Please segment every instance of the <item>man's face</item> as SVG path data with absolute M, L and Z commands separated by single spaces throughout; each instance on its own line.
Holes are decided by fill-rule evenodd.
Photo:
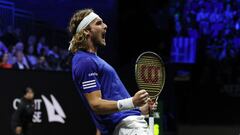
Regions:
M 105 38 L 107 26 L 103 21 L 101 18 L 96 18 L 90 25 L 90 31 L 89 33 L 90 37 L 92 40 L 94 44 L 94 45 L 99 46 L 106 46 L 106 43 Z
M 32 44 L 30 47 L 29 45 L 28 52 L 29 54 L 33 54 L 34 52 L 34 48 Z
M 3 60 L 2 61 L 7 63 L 8 61 L 8 56 L 9 58 L 8 53 L 4 53 L 3 58 Z
M 34 96 L 34 91 L 33 93 L 32 89 L 28 88 L 28 92 L 25 94 L 25 98 L 28 100 L 33 100 Z
M 22 52 L 20 51 L 19 50 L 16 54 L 16 57 L 18 62 L 22 62 L 24 56 Z

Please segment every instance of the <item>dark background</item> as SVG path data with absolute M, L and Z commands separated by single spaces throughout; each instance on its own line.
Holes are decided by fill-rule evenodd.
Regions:
M 7 135 L 11 134 L 10 126 L 11 116 L 14 112 L 13 105 L 13 100 L 16 98 L 22 98 L 24 89 L 29 86 L 32 87 L 35 93 L 35 99 L 41 99 L 41 95 L 43 95 L 52 103 L 50 96 L 52 94 L 56 99 L 59 103 L 63 110 L 66 116 L 64 124 L 57 122 L 48 122 L 47 112 L 43 100 L 42 100 L 41 105 L 41 110 L 42 114 L 41 117 L 42 123 L 35 123 L 32 130 L 34 135 L 51 134 L 57 134 L 61 135 L 81 133 L 86 132 L 90 134 L 95 134 L 95 127 L 91 120 L 89 116 L 82 105 L 77 92 L 73 90 L 74 86 L 71 80 L 71 75 L 67 73 L 57 72 L 53 72 L 49 73 L 45 72 L 41 72 L 23 71 L 24 72 L 15 71 L 1 70 L 0 73 L 1 74 L 0 81 L 5 83 L 1 83 L 1 88 L 2 92 L 1 97 L 1 106 L 0 117 L 1 121 L 5 121 L 1 125 L 1 133 Z
M 103 58 L 115 68 L 124 83 L 132 96 L 138 90 L 134 77 L 134 65 L 138 55 L 144 51 L 153 51 L 159 54 L 163 59 L 166 64 L 167 75 L 166 84 L 160 98 L 162 105 L 161 119 L 163 134 L 181 134 L 186 135 L 209 134 L 234 135 L 239 134 L 240 116 L 239 118 L 240 111 L 239 107 L 240 99 L 240 88 L 239 84 L 240 72 L 239 59 L 240 57 L 239 48 L 233 46 L 227 42 L 226 48 L 223 47 L 224 43 L 219 41 L 231 39 L 233 37 L 240 37 L 238 30 L 235 30 L 235 23 L 229 26 L 230 34 L 226 36 L 212 37 L 213 34 L 204 33 L 196 21 L 188 22 L 187 19 L 194 20 L 201 7 L 201 2 L 206 3 L 213 2 L 208 0 L 195 1 L 187 0 L 182 0 L 178 1 L 174 0 L 133 0 L 129 1 L 119 0 L 93 0 L 89 1 L 85 0 L 62 0 L 40 1 L 12 0 L 17 8 L 23 9 L 32 12 L 36 21 L 40 22 L 52 30 L 60 33 L 64 33 L 64 40 L 60 46 L 64 48 L 68 48 L 68 42 L 70 38 L 67 31 L 67 26 L 71 17 L 76 10 L 84 8 L 92 8 L 101 16 L 108 26 L 107 41 L 107 47 L 99 49 L 98 55 Z M 18 95 L 17 90 L 22 88 L 27 82 L 28 78 L 35 78 L 29 82 L 40 89 L 45 89 L 45 87 L 52 89 L 60 89 L 54 92 L 61 97 L 60 91 L 64 91 L 68 87 L 74 89 L 71 83 L 70 73 L 47 72 L 43 72 L 32 71 L 28 72 L 4 71 L 0 73 L 1 90 Z M 193 62 L 179 61 L 174 61 L 172 56 L 173 39 L 181 37 L 194 37 L 186 31 L 190 28 L 196 28 L 200 35 L 196 40 L 196 50 L 191 50 L 196 56 Z M 225 55 L 222 59 L 213 58 L 209 45 L 215 43 L 220 45 L 214 48 L 219 48 L 220 52 L 225 50 L 235 50 L 234 56 Z M 223 1 L 224 9 L 229 2 L 236 11 L 234 22 L 239 19 L 239 5 L 237 0 Z M 36 30 L 37 34 L 41 35 L 43 34 L 50 35 L 49 42 L 54 44 L 59 38 L 52 38 L 51 34 L 43 30 Z M 57 78 L 62 78 L 62 82 L 66 81 L 69 85 L 57 85 L 54 79 L 50 79 L 51 74 Z M 176 31 L 176 16 L 179 16 L 182 28 L 181 32 Z M 69 128 L 77 129 L 77 120 L 72 123 L 68 123 Z M 77 98 L 69 103 L 78 102 L 77 94 L 72 91 L 71 97 Z M 83 117 L 77 116 L 76 113 L 73 114 L 74 120 L 79 119 L 79 123 Z M 40 85 L 38 75 L 43 79 L 45 85 Z M 19 76 L 27 76 L 21 80 Z M 186 3 L 192 3 L 188 8 Z M 216 6 L 211 6 L 211 11 L 214 7 L 221 8 Z M 77 111 L 81 112 L 81 108 L 77 108 Z M 195 11 L 190 9 L 196 7 Z M 72 99 L 70 97 L 62 100 Z M 9 120 L 4 117 L 5 121 Z

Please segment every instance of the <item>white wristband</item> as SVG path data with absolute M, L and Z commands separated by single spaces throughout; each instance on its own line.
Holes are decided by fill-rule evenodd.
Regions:
M 132 109 L 135 108 L 132 100 L 132 97 L 130 98 L 119 100 L 117 102 L 117 106 L 119 111 Z

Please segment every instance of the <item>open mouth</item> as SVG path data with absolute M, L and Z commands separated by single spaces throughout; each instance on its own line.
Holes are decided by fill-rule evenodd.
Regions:
M 103 32 L 102 35 L 102 39 L 105 39 L 106 33 L 107 32 Z

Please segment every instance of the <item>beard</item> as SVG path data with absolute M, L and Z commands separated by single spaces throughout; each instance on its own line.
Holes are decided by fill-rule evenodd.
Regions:
M 94 36 L 92 38 L 93 43 L 95 47 L 102 47 L 106 46 L 105 38 L 102 37 L 101 33 L 96 33 L 98 34 L 94 34 Z

